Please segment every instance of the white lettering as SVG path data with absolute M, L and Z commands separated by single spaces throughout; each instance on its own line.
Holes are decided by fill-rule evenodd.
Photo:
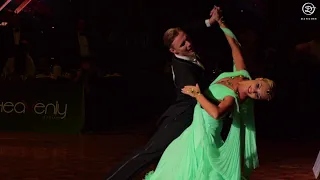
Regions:
M 22 102 L 17 102 L 14 107 L 15 112 L 18 114 L 20 114 L 25 113 L 26 107 L 24 103 Z M 19 106 L 21 106 L 21 110 L 20 110 Z M 20 111 L 18 111 L 19 109 Z
M 42 114 L 46 111 L 44 110 L 40 110 L 46 107 L 45 106 L 43 103 L 37 103 L 34 107 L 34 112 L 39 115 L 40 114 Z
M 14 110 L 14 104 L 11 102 L 7 102 L 3 104 L 5 105 L 2 106 L 2 111 L 9 114 L 10 112 L 11 114 Z
M 65 105 L 60 107 L 60 105 L 58 101 L 55 102 L 57 103 L 50 103 L 46 104 L 42 103 L 36 103 L 33 107 L 33 112 L 38 115 L 43 115 L 48 116 L 44 119 L 63 119 L 66 118 L 68 105 L 66 103 Z M 9 114 L 13 113 L 20 114 L 25 114 L 27 105 L 25 103 L 21 102 L 15 102 L 17 103 L 12 102 L 8 101 L 10 102 L 0 102 L 0 113 L 4 113 Z M 53 116 L 51 117 L 49 118 L 49 116 Z
M 3 112 L 9 114 L 14 112 L 18 114 L 26 113 L 25 112 L 26 107 L 25 104 L 22 102 L 18 102 L 14 104 L 13 102 L 1 102 L 0 105 L 0 110 L 1 114 Z
M 52 114 L 56 115 L 57 113 L 56 112 L 56 108 L 54 104 L 50 103 L 46 105 L 45 110 L 45 114 L 47 115 L 49 107 L 51 106 L 53 110 Z
M 67 113 L 67 105 L 66 103 L 64 109 L 61 113 L 60 109 L 60 105 L 58 101 L 56 101 L 56 104 L 50 103 L 49 103 L 46 105 L 42 103 L 37 103 L 33 108 L 35 113 L 39 115 L 47 115 L 51 113 L 51 114 L 55 116 L 59 115 L 61 116 L 60 119 L 64 119 L 66 117 Z
M 61 119 L 64 119 L 66 117 L 67 113 L 67 104 L 65 104 L 64 111 L 62 112 L 60 112 L 59 104 L 57 104 L 58 109 L 57 107 L 57 113 L 62 116 Z M 58 103 L 57 101 L 56 103 Z

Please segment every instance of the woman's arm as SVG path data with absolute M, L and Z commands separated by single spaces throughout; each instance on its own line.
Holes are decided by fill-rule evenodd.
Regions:
M 229 96 L 225 97 L 218 105 L 216 105 L 212 103 L 203 95 L 202 95 L 199 87 L 197 83 L 196 86 L 186 86 L 183 88 L 182 89 L 182 93 L 183 93 L 190 96 L 195 98 L 206 112 L 215 119 L 218 119 L 227 112 L 230 111 L 233 106 L 235 101 L 233 97 Z
M 196 99 L 205 111 L 211 116 L 215 119 L 217 119 L 217 120 L 227 112 L 230 111 L 234 104 L 234 98 L 230 96 L 225 97 L 217 106 L 211 103 L 206 97 L 201 94 L 195 96 Z
M 231 32 L 233 34 L 229 28 L 228 30 L 228 28 L 222 20 L 219 20 L 218 23 L 225 34 L 227 40 L 231 48 L 235 66 L 237 71 L 241 70 L 245 70 L 246 68 L 243 57 L 242 56 L 239 43 L 234 37 L 231 37 L 231 35 L 225 32 L 227 31 Z

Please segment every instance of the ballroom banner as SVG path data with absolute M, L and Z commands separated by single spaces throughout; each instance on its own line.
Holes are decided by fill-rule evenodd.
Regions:
M 83 89 L 81 85 L 70 82 L 45 80 L 36 80 L 36 81 L 13 83 L 1 82 L 0 97 L 0 131 L 22 132 L 35 132 L 58 133 L 79 133 L 84 123 L 84 100 Z

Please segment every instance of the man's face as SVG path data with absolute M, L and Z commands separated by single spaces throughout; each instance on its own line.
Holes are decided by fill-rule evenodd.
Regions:
M 191 42 L 187 35 L 182 31 L 180 31 L 178 36 L 176 37 L 172 43 L 172 45 L 170 49 L 170 53 L 171 52 L 175 54 L 183 56 L 187 56 L 189 57 L 194 55 L 194 53 Z

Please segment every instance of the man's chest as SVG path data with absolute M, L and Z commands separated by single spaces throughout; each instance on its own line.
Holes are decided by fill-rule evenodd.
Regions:
M 190 77 L 202 75 L 205 70 L 205 68 L 203 64 L 197 59 L 178 59 L 180 60 L 174 59 L 171 65 L 171 70 L 173 78 L 174 82 L 175 81 L 177 76 L 180 76 L 180 80 L 183 75 L 186 78 L 192 76 Z

